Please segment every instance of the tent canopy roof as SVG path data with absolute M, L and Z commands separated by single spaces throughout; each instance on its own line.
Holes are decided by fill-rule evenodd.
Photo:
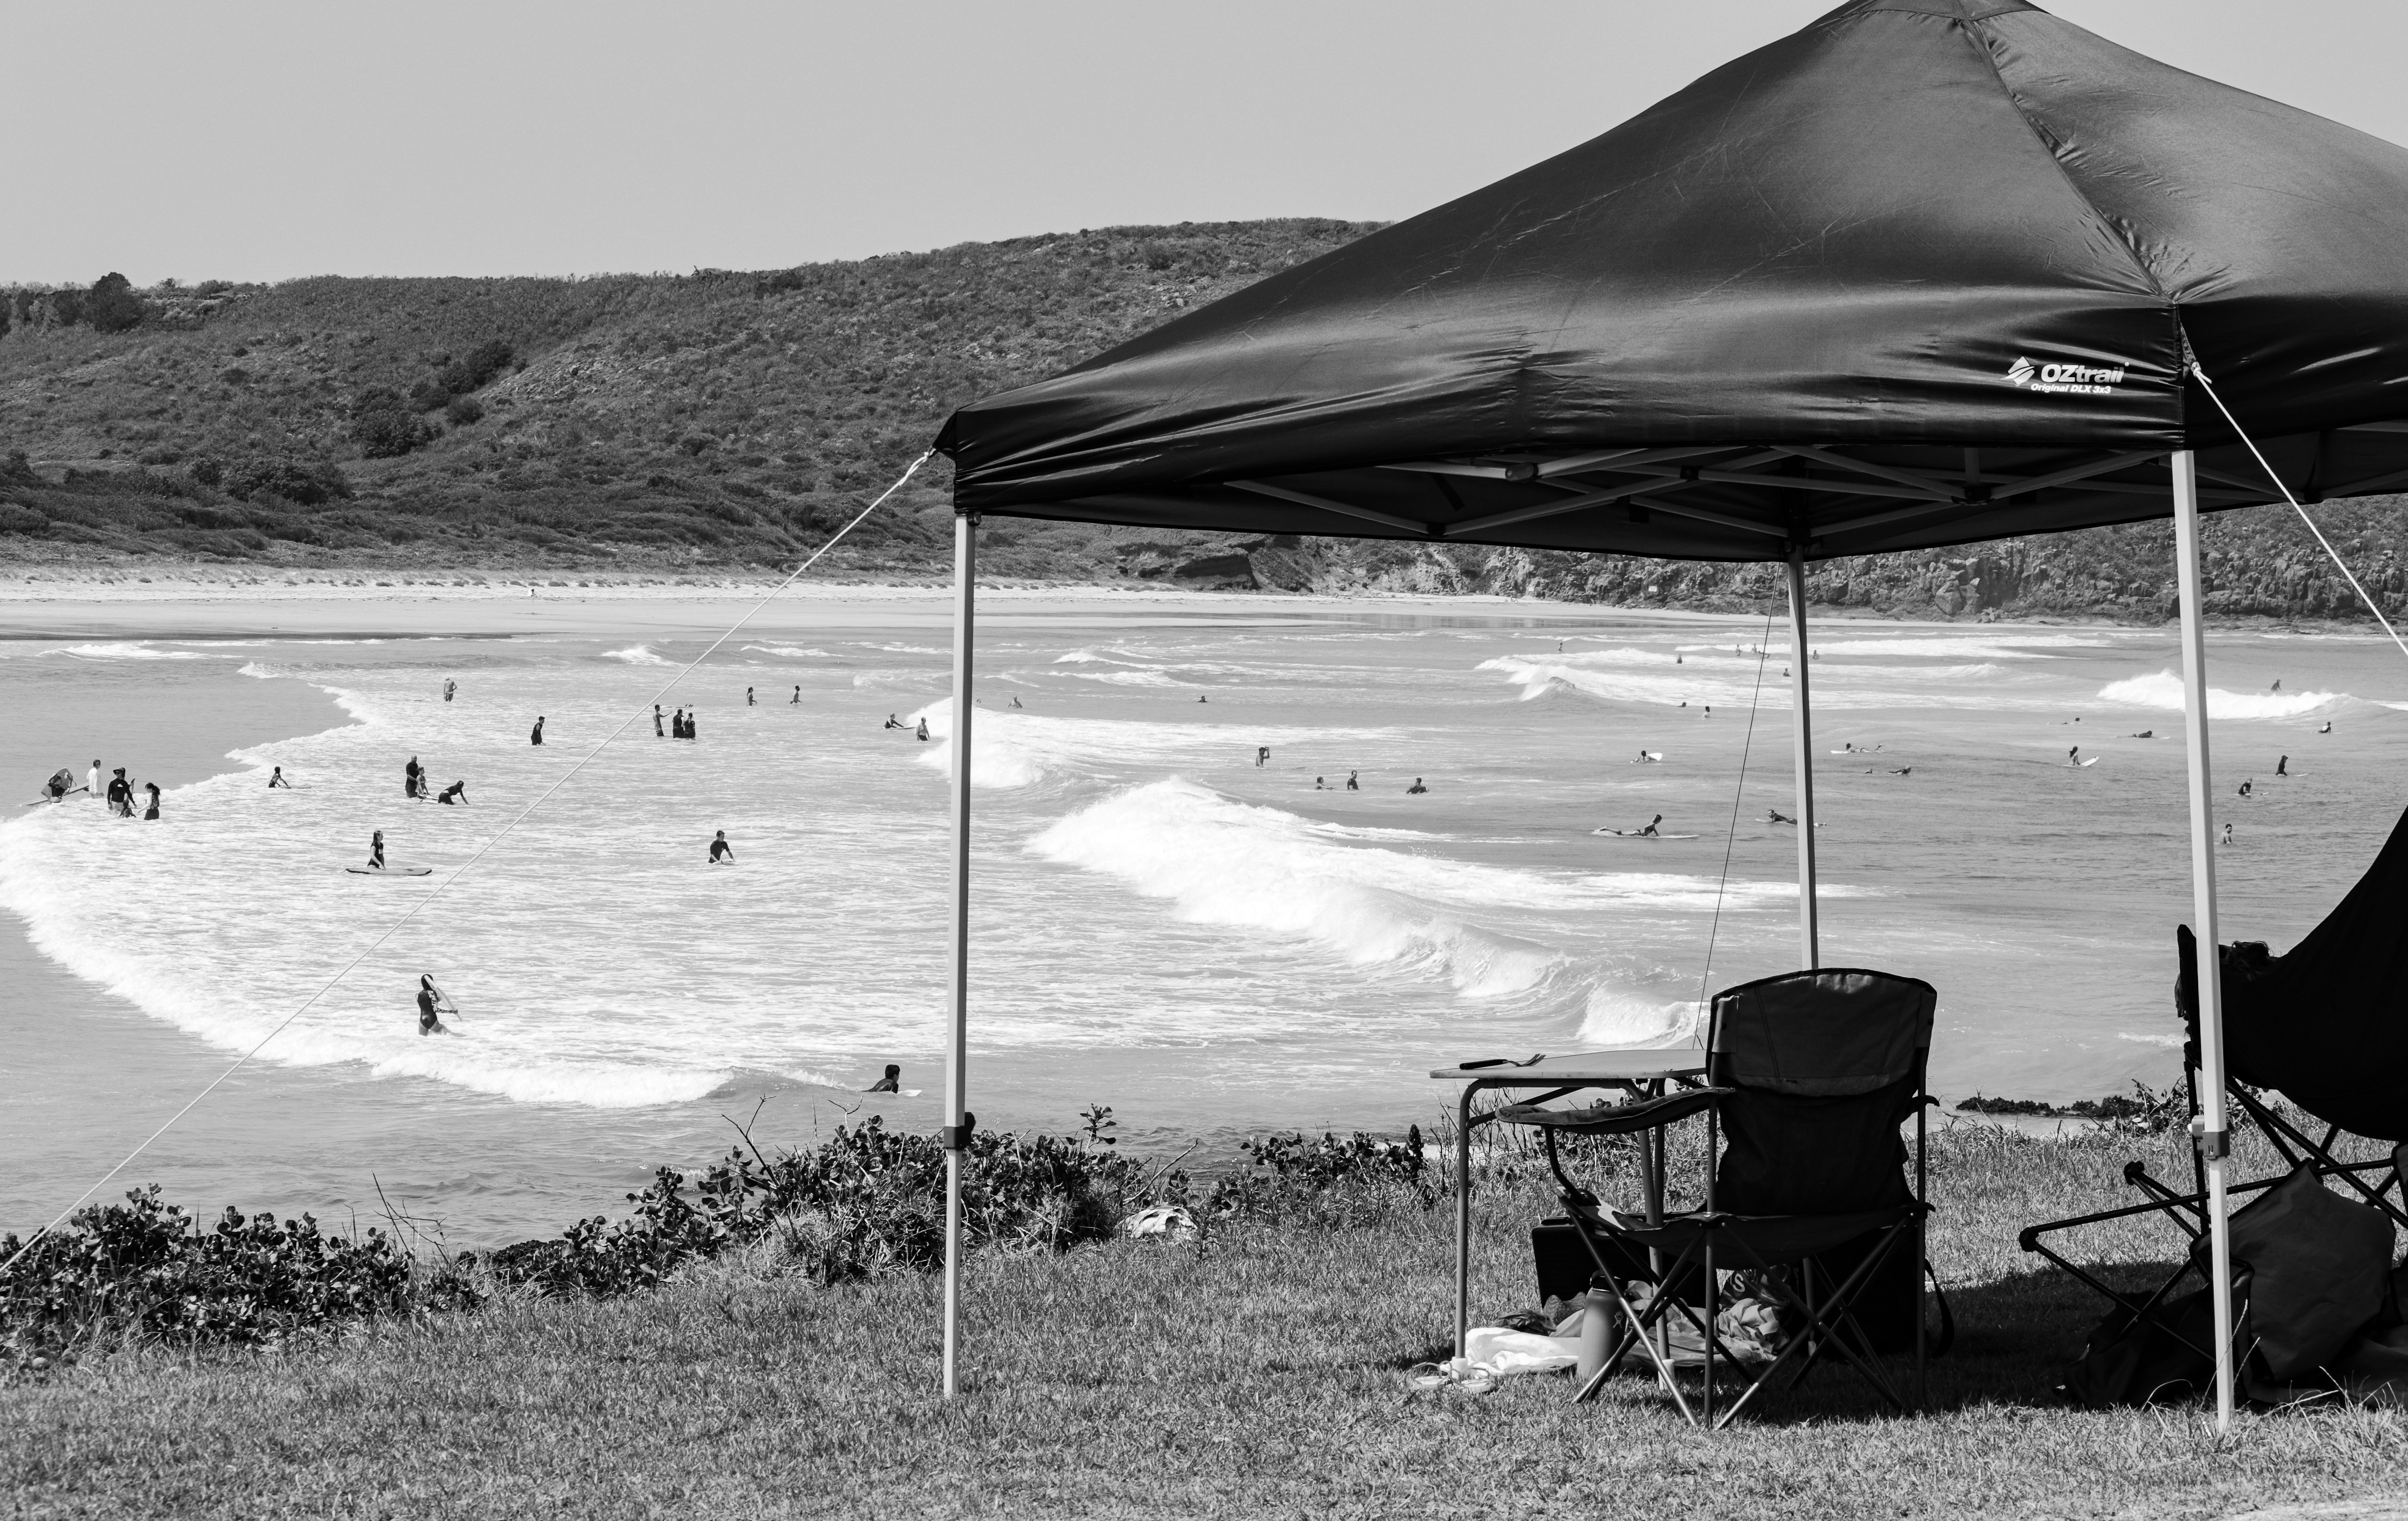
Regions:
M 2163 65 L 2016 0 L 1858 0 L 1699 80 L 1592 142 L 1208 306 L 1053 378 L 964 406 L 942 431 L 964 511 L 1131 524 L 1545 547 L 1727 561 L 1861 554 L 2166 516 L 2169 450 L 2199 448 L 2206 508 L 2278 499 L 2185 367 L 2186 345 L 2302 501 L 2408 486 L 2408 151 L 2318 117 Z

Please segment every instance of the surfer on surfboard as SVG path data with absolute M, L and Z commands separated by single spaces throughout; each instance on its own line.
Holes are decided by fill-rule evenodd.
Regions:
M 441 1022 L 438 1015 L 448 1013 L 457 1016 L 458 1010 L 434 983 L 431 974 L 422 974 L 421 985 L 416 994 L 419 1032 L 422 1036 L 451 1033 Z
M 280 765 L 273 767 L 267 785 L 269 789 L 291 789 L 292 785 L 284 775 Z

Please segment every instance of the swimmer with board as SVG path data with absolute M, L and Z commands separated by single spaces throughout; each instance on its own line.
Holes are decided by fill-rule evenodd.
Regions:
M 431 867 L 388 867 L 385 858 L 382 831 L 373 831 L 367 864 L 345 868 L 349 874 L 423 876 L 431 874 Z
M 422 1036 L 453 1033 L 442 1024 L 439 1016 L 447 1013 L 458 1018 L 458 1009 L 434 983 L 431 974 L 423 974 L 416 996 L 419 1032 Z
M 1602 827 L 1591 832 L 1597 835 L 1634 839 L 1639 838 L 1671 840 L 1693 840 L 1700 836 L 1690 833 L 1669 833 L 1659 831 L 1663 816 L 1658 814 L 1646 825 L 1635 830 L 1621 830 Z

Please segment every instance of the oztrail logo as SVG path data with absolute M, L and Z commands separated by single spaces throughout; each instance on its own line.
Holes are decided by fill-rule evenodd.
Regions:
M 2006 372 L 2005 378 L 2018 388 L 2041 393 L 2107 395 L 2124 381 L 2127 373 L 2125 365 L 2100 366 L 2068 362 L 2036 362 L 2028 357 L 2018 357 Z

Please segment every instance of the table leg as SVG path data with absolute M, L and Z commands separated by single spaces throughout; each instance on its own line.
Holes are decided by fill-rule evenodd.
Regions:
M 1647 1222 L 1651 1228 L 1661 1226 L 1663 1219 L 1663 1192 L 1667 1173 L 1663 1130 L 1641 1131 L 1642 1185 Z M 1664 1278 L 1667 1264 L 1664 1253 L 1652 1247 L 1649 1252 L 1650 1270 L 1656 1280 L 1656 1292 L 1660 1295 L 1666 1288 Z M 1670 1357 L 1669 1318 L 1658 1318 L 1654 1333 L 1660 1364 Z M 1662 1096 L 1662 1083 L 1646 1084 L 1640 1096 L 1648 1099 Z M 1670 1381 L 1659 1372 L 1659 1383 L 1670 1388 Z
M 1469 1284 L 1471 1178 L 1470 1166 L 1473 1098 L 1482 1086 L 1476 1082 L 1466 1084 L 1459 1101 L 1456 1171 L 1456 1276 L 1455 1315 L 1455 1357 L 1465 1356 L 1469 1324 Z

